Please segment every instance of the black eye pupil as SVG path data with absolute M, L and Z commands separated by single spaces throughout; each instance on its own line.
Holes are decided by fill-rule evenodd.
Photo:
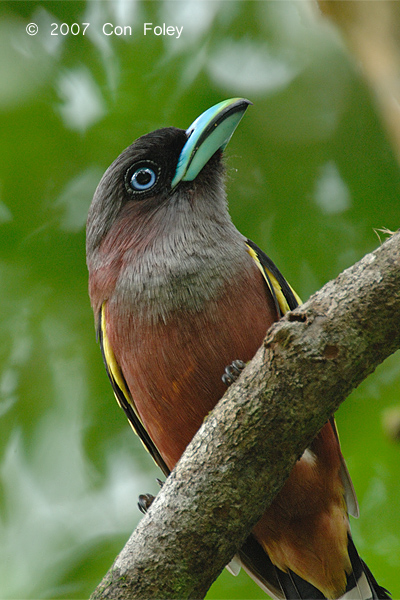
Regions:
M 135 164 L 127 173 L 127 182 L 130 188 L 135 192 L 145 192 L 152 189 L 155 185 L 157 181 L 159 173 L 159 167 L 154 163 L 150 161 Z
M 136 180 L 139 185 L 144 186 L 150 183 L 152 176 L 151 178 L 151 173 L 150 173 L 146 170 L 142 170 L 138 172 L 136 176 Z

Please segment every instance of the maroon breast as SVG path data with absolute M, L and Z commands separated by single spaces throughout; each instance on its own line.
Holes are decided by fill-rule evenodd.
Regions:
M 217 299 L 207 303 L 202 311 L 191 312 L 180 310 L 171 313 L 166 322 L 138 319 L 132 314 L 121 316 L 111 300 L 107 304 L 106 320 L 108 337 L 124 376 L 139 414 L 153 441 L 170 469 L 174 466 L 206 416 L 227 389 L 221 379 L 227 365 L 236 359 L 250 360 L 260 346 L 268 328 L 277 318 L 275 305 L 261 274 L 249 256 L 248 269 L 234 280 L 226 283 Z

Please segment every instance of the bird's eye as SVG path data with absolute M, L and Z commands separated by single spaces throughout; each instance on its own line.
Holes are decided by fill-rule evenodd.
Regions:
M 149 166 L 142 166 L 135 170 L 130 179 L 130 184 L 134 191 L 143 191 L 151 189 L 155 184 L 157 179 L 157 175 L 155 171 Z
M 154 195 L 160 184 L 160 176 L 162 172 L 160 165 L 153 161 L 148 159 L 146 159 L 132 163 L 125 173 L 125 178 L 124 176 L 126 190 L 138 199 L 144 199 L 150 195 Z

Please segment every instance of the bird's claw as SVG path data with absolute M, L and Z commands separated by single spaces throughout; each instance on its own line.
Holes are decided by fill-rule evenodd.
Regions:
M 140 494 L 138 500 L 138 507 L 140 511 L 144 514 L 146 514 L 155 498 L 156 497 L 151 494 Z
M 236 381 L 239 376 L 246 365 L 242 360 L 235 360 L 225 368 L 225 372 L 222 377 L 222 380 L 225 385 L 229 387 L 233 383 Z
M 138 500 L 138 507 L 140 511 L 144 514 L 146 514 L 149 509 L 155 498 L 156 497 L 151 494 L 140 494 Z M 165 483 L 158 478 L 155 479 L 161 488 L 164 484 Z

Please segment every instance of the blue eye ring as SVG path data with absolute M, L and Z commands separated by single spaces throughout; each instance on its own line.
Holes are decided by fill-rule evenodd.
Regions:
M 151 191 L 156 185 L 158 180 L 160 169 L 158 165 L 152 161 L 144 160 L 132 165 L 127 171 L 125 179 L 128 191 L 135 194 L 141 194 Z
M 130 183 L 133 189 L 137 191 L 142 191 L 146 190 L 151 189 L 155 183 L 157 178 L 155 172 L 149 167 L 141 167 L 133 173 L 131 178 Z M 142 183 L 139 181 L 142 180 Z

